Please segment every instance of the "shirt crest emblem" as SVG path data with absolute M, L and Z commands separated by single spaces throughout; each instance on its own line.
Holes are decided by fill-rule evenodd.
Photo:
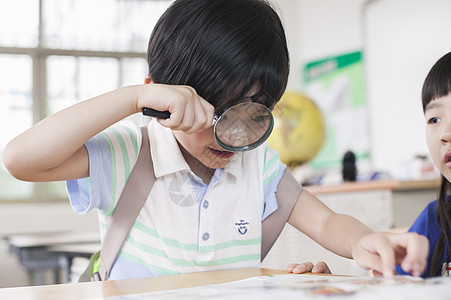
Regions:
M 234 221 L 234 225 L 238 234 L 241 236 L 245 236 L 248 232 L 250 224 L 250 223 L 244 219 L 241 219 L 241 218 Z

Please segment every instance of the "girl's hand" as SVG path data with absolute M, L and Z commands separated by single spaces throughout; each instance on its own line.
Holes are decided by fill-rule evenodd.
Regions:
M 374 274 L 381 274 L 385 277 L 393 277 L 395 265 L 400 265 L 404 271 L 409 272 L 414 276 L 419 276 L 424 272 L 429 248 L 429 243 L 427 237 L 414 233 L 398 233 L 378 232 L 368 234 L 360 238 L 353 247 L 352 256 L 361 267 L 365 269 L 373 269 Z
M 171 115 L 169 119 L 156 119 L 160 124 L 173 130 L 181 130 L 189 134 L 207 129 L 212 126 L 214 115 L 214 107 L 207 101 L 197 94 L 194 88 L 189 86 L 169 85 L 151 83 L 144 84 L 139 92 L 137 102 L 137 111 L 141 112 L 144 107 L 151 108 L 160 111 L 169 111 Z
M 331 272 L 328 266 L 325 262 L 321 261 L 314 265 L 310 262 L 305 262 L 300 264 L 296 263 L 292 263 L 288 265 L 287 270 L 287 271 L 295 274 L 299 274 L 308 272 L 317 273 L 331 274 Z

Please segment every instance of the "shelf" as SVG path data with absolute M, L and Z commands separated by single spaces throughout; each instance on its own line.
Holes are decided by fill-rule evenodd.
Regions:
M 321 186 L 317 185 L 311 186 L 305 186 L 304 188 L 313 194 L 317 195 L 321 194 L 342 193 L 349 192 L 377 190 L 408 191 L 413 190 L 436 189 L 440 186 L 440 180 L 438 177 L 437 179 L 419 180 L 404 181 L 390 180 L 380 180 L 364 182 L 348 182 L 338 185 Z

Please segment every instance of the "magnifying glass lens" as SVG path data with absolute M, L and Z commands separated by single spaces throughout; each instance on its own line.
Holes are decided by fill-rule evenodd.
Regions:
M 244 151 L 254 149 L 263 143 L 269 136 L 273 128 L 274 122 L 271 111 L 265 106 L 261 104 L 253 102 L 246 102 L 235 105 L 228 109 L 218 118 L 214 128 L 215 138 L 219 145 L 225 149 L 231 151 Z
M 265 106 L 259 103 L 251 102 L 245 102 L 233 106 L 228 109 L 220 116 L 216 120 L 214 124 L 214 131 L 215 139 L 221 147 L 229 151 L 244 151 L 254 149 L 263 143 L 270 135 L 274 125 L 274 120 L 271 111 Z M 143 108 L 143 114 L 148 116 L 165 119 L 170 117 L 169 111 L 158 111 L 148 108 Z

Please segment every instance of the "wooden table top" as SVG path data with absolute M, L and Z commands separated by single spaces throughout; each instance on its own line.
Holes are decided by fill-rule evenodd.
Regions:
M 171 275 L 132 279 L 116 280 L 101 282 L 73 283 L 67 284 L 36 286 L 26 287 L 6 288 L 0 289 L 0 299 L 5 300 L 25 300 L 29 299 L 38 300 L 79 300 L 98 297 L 106 297 L 132 294 L 200 286 L 230 282 L 257 276 L 265 276 L 279 274 L 288 274 L 288 271 L 259 268 L 248 268 L 246 269 L 239 269 Z

